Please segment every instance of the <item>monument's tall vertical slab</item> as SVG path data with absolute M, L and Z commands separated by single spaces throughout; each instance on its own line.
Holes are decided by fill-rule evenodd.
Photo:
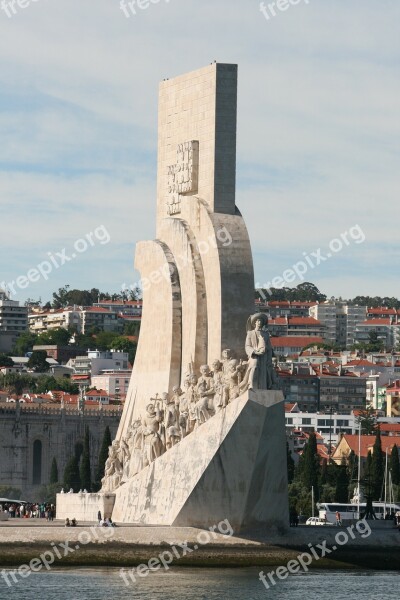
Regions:
M 273 363 L 273 353 L 264 314 L 254 314 L 254 281 L 251 248 L 245 224 L 235 204 L 237 66 L 213 63 L 208 67 L 160 84 L 156 240 L 137 244 L 135 264 L 142 274 L 143 294 L 143 315 L 136 360 L 117 438 L 111 446 L 105 468 L 102 491 L 104 497 L 114 496 L 113 520 L 147 524 L 209 527 L 227 518 L 235 530 L 264 527 L 286 528 L 288 518 L 286 448 L 283 395 L 278 389 Z
M 159 118 L 157 210 L 157 227 L 169 213 L 166 193 L 168 182 L 169 167 L 177 162 L 177 148 L 183 143 L 197 142 L 199 148 L 198 159 L 198 180 L 192 190 L 183 193 L 184 197 L 197 196 L 207 203 L 210 212 L 229 214 L 234 215 L 236 211 L 235 202 L 237 95 L 237 65 L 215 63 L 207 67 L 160 83 L 159 104 Z M 185 212 L 186 203 L 183 201 L 180 208 Z M 182 214 L 181 209 L 175 214 Z
M 134 420 L 141 417 L 146 405 L 156 393 L 171 391 L 174 385 L 182 385 L 188 372 L 198 372 L 200 366 L 218 360 L 224 347 L 239 355 L 242 351 L 242 339 L 247 318 L 254 308 L 254 277 L 250 243 L 244 222 L 235 204 L 237 92 L 237 65 L 214 63 L 199 70 L 161 83 L 159 95 L 159 122 L 156 241 L 140 242 L 136 249 L 135 267 L 141 272 L 144 293 L 142 326 L 131 384 L 119 432 L 120 438 Z

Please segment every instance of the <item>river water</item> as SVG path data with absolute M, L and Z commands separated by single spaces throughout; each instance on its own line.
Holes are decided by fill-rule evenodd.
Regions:
M 259 569 L 191 569 L 177 568 L 164 572 L 153 573 L 131 585 L 126 586 L 117 569 L 90 569 L 78 568 L 34 573 L 8 587 L 4 579 L 0 579 L 0 600 L 116 600 L 129 599 L 152 600 L 259 600 L 270 598 L 277 600 L 312 600 L 394 600 L 399 598 L 400 572 L 350 571 L 314 571 L 307 573 L 293 575 L 271 587 L 268 591 L 259 580 Z M 270 572 L 271 568 L 265 568 L 264 573 Z

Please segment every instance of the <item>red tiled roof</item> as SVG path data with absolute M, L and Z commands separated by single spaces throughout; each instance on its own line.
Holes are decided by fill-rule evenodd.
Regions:
M 379 307 L 377 308 L 371 308 L 367 309 L 367 313 L 370 314 L 376 315 L 377 314 L 381 314 L 396 315 L 397 313 L 396 309 L 392 308 L 384 307 Z
M 310 344 L 315 344 L 317 345 L 323 343 L 322 337 L 310 336 L 284 336 L 280 337 L 271 337 L 271 343 L 273 347 L 298 347 L 302 348 Z
M 286 317 L 278 317 L 274 319 L 269 319 L 268 324 L 271 325 L 287 325 L 288 323 L 288 321 Z
M 375 364 L 365 359 L 360 359 L 358 360 L 353 360 L 347 363 L 345 366 L 365 366 L 372 367 L 376 366 Z
M 122 305 L 127 306 L 142 306 L 144 302 L 140 301 L 129 301 L 119 300 L 115 301 L 109 300 L 99 300 L 101 301 L 94 304 L 98 304 L 116 305 L 120 306 Z
M 391 325 L 391 319 L 389 318 L 378 318 L 376 319 L 368 319 L 360 323 L 359 325 L 367 326 L 367 325 L 371 326 L 372 325 Z
M 358 456 L 359 444 L 359 437 L 361 438 L 360 442 L 361 450 L 361 457 L 366 458 L 370 450 L 372 450 L 376 437 L 375 435 L 356 435 L 344 434 L 342 439 L 346 441 L 351 450 Z M 381 439 L 382 446 L 382 450 L 385 454 L 388 450 L 389 452 L 395 444 L 395 438 L 388 436 L 382 436 Z
M 379 426 L 381 433 L 383 432 L 394 433 L 399 433 L 400 436 L 400 423 L 380 423 Z
M 312 317 L 288 317 L 289 325 L 309 325 L 320 326 L 321 322 L 318 320 Z

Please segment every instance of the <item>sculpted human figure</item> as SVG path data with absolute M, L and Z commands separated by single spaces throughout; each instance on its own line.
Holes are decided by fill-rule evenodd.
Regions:
M 222 391 L 222 401 L 225 408 L 229 402 L 229 398 L 230 376 L 230 361 L 234 358 L 231 349 L 226 349 L 222 351 L 222 356 L 221 360 L 222 364 L 222 380 L 223 384 Z
M 181 398 L 183 393 L 180 387 L 181 386 L 174 386 L 172 392 L 172 397 L 176 407 L 179 413 L 179 407 Z
M 189 376 L 189 384 L 187 393 L 188 407 L 187 433 L 191 433 L 194 429 L 196 425 L 197 421 L 197 407 L 196 407 L 198 399 L 197 390 L 197 376 L 193 374 Z
M 143 466 L 146 466 L 163 454 L 165 449 L 161 438 L 159 434 L 160 426 L 162 419 L 160 412 L 155 410 L 154 404 L 150 403 L 146 408 L 146 414 L 142 420 L 142 431 L 144 439 L 143 450 Z
M 225 380 L 228 387 L 228 401 L 230 402 L 240 396 L 240 385 L 242 369 L 242 365 L 239 361 L 235 359 L 231 359 L 229 362 L 227 374 Z
M 203 365 L 199 368 L 201 374 L 198 380 L 197 387 L 197 394 L 199 398 L 197 405 L 198 407 L 198 421 L 200 425 L 211 416 L 210 412 L 214 413 L 213 399 L 215 394 L 214 381 L 212 374 L 208 365 Z
M 132 448 L 130 461 L 129 466 L 129 477 L 136 475 L 143 467 L 143 456 L 144 438 L 142 429 L 142 425 L 140 420 L 136 420 L 132 425 L 132 434 L 131 438 L 132 442 Z
M 248 358 L 248 366 L 246 374 L 241 387 L 241 392 L 250 389 L 279 389 L 279 382 L 273 364 L 273 351 L 268 331 L 264 329 L 268 323 L 268 317 L 263 313 L 258 313 L 249 317 L 247 328 L 247 334 L 245 347 Z
M 212 364 L 213 371 L 214 389 L 215 393 L 213 401 L 214 407 L 214 411 L 217 412 L 221 410 L 225 406 L 224 401 L 224 374 L 222 368 L 222 362 L 217 359 Z
M 109 449 L 109 456 L 106 462 L 105 469 L 105 474 L 102 480 L 102 487 L 103 491 L 107 491 L 111 492 L 117 488 L 120 484 L 122 476 L 123 470 L 123 466 L 118 456 L 119 452 L 119 443 L 116 439 L 112 444 Z
M 179 425 L 181 436 L 181 440 L 187 435 L 188 431 L 189 410 L 188 403 L 188 398 L 189 392 L 190 382 L 188 379 L 184 381 L 185 391 L 180 397 L 179 404 Z
M 129 477 L 129 471 L 130 461 L 132 450 L 132 430 L 129 428 L 125 437 L 121 439 L 120 448 L 120 460 L 123 466 L 123 472 L 122 481 L 126 481 Z
M 171 438 L 172 435 L 176 437 L 175 433 L 171 428 L 179 427 L 179 408 L 176 406 L 174 397 L 170 398 L 167 393 L 164 399 L 165 403 L 164 408 L 164 419 L 163 424 L 165 431 L 165 444 L 167 449 L 173 445 Z

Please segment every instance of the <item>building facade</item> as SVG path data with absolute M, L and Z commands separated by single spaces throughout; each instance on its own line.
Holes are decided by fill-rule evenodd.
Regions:
M 17 301 L 10 300 L 5 292 L 0 289 L 0 352 L 10 352 L 14 346 L 19 336 L 28 329 L 28 311 L 27 307 L 23 306 Z
M 26 404 L 1 402 L 0 407 L 0 450 L 1 454 L 0 469 L 0 485 L 12 486 L 21 490 L 23 500 L 35 500 L 40 487 L 49 483 L 51 466 L 54 457 L 57 461 L 59 476 L 61 483 L 66 464 L 73 454 L 77 443 L 83 444 L 86 425 L 90 429 L 90 452 L 92 477 L 97 466 L 100 449 L 105 429 L 108 424 L 113 440 L 117 430 L 121 414 L 121 407 L 113 406 L 104 406 L 80 409 L 75 405 L 62 408 L 59 404 Z

